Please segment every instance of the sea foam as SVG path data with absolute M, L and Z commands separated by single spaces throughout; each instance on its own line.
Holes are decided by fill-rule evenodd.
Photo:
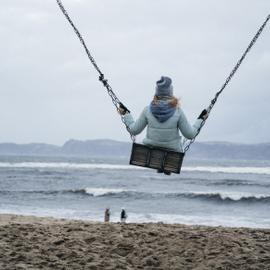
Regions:
M 146 168 L 136 166 L 116 164 L 91 163 L 80 163 L 58 162 L 13 162 L 15 163 L 7 162 L 0 162 L 0 168 L 36 168 L 47 169 L 45 168 L 52 169 L 93 169 L 116 170 L 142 170 Z M 186 166 L 182 168 L 182 172 L 197 172 L 195 171 L 202 172 L 219 173 L 242 174 L 270 174 L 270 167 L 238 167 L 230 166 L 232 167 L 212 166 Z

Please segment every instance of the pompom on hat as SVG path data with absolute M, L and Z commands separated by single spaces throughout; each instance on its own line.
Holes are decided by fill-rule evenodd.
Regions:
M 162 76 L 160 80 L 156 82 L 156 90 L 155 95 L 158 96 L 173 96 L 173 89 L 172 82 L 171 78 L 164 76 Z

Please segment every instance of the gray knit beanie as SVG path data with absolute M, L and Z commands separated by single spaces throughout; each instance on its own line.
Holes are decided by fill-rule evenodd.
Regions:
M 160 80 L 156 82 L 156 90 L 155 95 L 158 96 L 173 96 L 173 90 L 172 81 L 169 77 L 163 76 L 162 76 Z

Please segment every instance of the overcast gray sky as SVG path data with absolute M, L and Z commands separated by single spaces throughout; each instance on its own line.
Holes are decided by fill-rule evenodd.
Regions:
M 270 12 L 270 0 L 135 0 L 63 0 L 64 5 L 83 36 L 92 54 L 117 95 L 137 117 L 145 106 L 150 102 L 154 93 L 155 83 L 162 74 L 173 78 L 174 94 L 181 99 L 181 106 L 192 123 L 204 107 L 207 107 L 211 99 L 220 87 L 258 29 Z M 98 75 L 91 65 L 80 43 L 59 9 L 55 0 L 9 0 L 0 2 L 0 63 L 0 142 L 14 142 L 18 143 L 43 142 L 61 145 L 70 138 L 85 140 L 89 139 L 106 138 L 128 141 L 129 137 L 104 88 L 98 80 Z M 200 135 L 197 141 L 225 141 L 251 143 L 270 142 L 270 88 L 270 22 L 231 83 L 218 101 Z

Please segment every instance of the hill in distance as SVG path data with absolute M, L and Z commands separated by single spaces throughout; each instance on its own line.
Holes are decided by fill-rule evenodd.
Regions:
M 122 142 L 105 139 L 100 140 L 88 140 L 84 141 L 76 140 L 68 140 L 63 146 L 59 146 L 42 143 L 18 144 L 12 143 L 0 143 L 0 155 L 14 155 L 23 156 L 27 155 L 36 156 L 75 156 L 90 157 L 94 156 L 105 157 L 110 157 L 129 156 L 130 154 L 132 144 L 128 142 Z M 193 159 L 236 159 L 259 160 L 270 160 L 270 143 L 252 144 L 242 144 L 223 142 L 195 142 L 191 147 L 188 153 L 189 158 Z

